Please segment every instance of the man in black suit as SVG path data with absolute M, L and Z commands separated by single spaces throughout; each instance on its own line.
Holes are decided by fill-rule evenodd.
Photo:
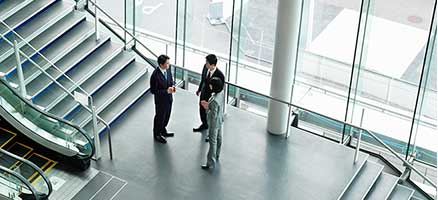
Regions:
M 171 112 L 173 99 L 172 94 L 176 92 L 171 72 L 170 67 L 169 57 L 165 55 L 160 55 L 157 61 L 159 66 L 153 72 L 150 79 L 150 89 L 152 94 L 154 94 L 155 110 L 153 133 L 154 139 L 158 142 L 163 143 L 167 143 L 166 137 L 172 137 L 175 135 L 173 133 L 167 132 L 166 127 L 169 121 L 170 116 Z
M 209 80 L 213 77 L 217 77 L 222 80 L 223 83 L 225 81 L 224 74 L 216 67 L 217 61 L 217 57 L 213 54 L 209 54 L 211 55 L 206 56 L 206 63 L 204 66 L 201 77 L 201 81 L 199 85 L 197 92 L 196 90 L 196 95 L 200 96 L 200 100 L 199 102 L 203 101 L 203 100 L 208 102 L 208 101 L 211 96 L 212 92 L 208 85 L 209 85 Z M 202 123 L 198 128 L 193 128 L 194 133 L 195 132 L 200 132 L 204 130 L 208 129 L 207 118 L 206 111 L 203 106 L 199 103 L 199 110 L 200 116 Z

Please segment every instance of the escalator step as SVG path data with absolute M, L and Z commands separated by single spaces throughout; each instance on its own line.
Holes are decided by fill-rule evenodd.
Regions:
M 7 145 L 16 135 L 16 134 L 5 129 L 1 128 L 0 129 L 0 148 L 4 148 L 6 144 Z
M 32 154 L 27 158 L 28 160 L 38 166 L 39 168 L 44 170 L 52 161 L 49 159 L 39 154 L 35 153 Z M 27 178 L 30 182 L 33 182 L 37 177 L 38 179 L 38 173 L 35 171 L 22 171 L 22 173 L 23 177 Z
M 10 152 L 20 157 L 24 157 L 28 155 L 33 149 L 32 148 L 25 145 L 21 143 L 17 142 L 15 143 L 7 149 Z
M 43 174 L 48 174 L 51 170 L 52 169 L 57 165 L 57 162 L 55 161 L 50 160 L 49 162 L 45 164 L 44 168 L 42 168 L 42 171 L 45 173 Z M 42 177 L 40 175 L 36 174 L 28 180 L 33 184 L 37 184 L 38 181 L 41 180 Z
M 10 169 L 14 166 L 16 161 L 10 157 L 1 153 L 0 154 L 0 166 L 2 166 L 6 168 Z
M 29 154 L 33 149 L 24 145 L 20 143 L 17 142 L 15 143 L 6 150 L 9 151 L 9 152 L 21 157 L 23 157 Z M 0 155 L 0 165 L 8 168 L 11 169 L 15 168 L 16 166 L 20 164 L 17 160 L 8 156 Z

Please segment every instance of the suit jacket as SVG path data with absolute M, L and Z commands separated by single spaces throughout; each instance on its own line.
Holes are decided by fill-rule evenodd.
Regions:
M 167 93 L 168 88 L 173 86 L 174 84 L 171 71 L 170 68 L 166 70 L 167 76 L 167 81 L 166 79 L 161 71 L 159 67 L 156 67 L 151 76 L 150 81 L 150 90 L 153 95 L 154 93 L 154 98 L 155 104 L 156 106 L 163 105 L 168 105 L 172 103 L 173 99 L 172 94 Z
M 209 83 L 208 73 L 208 69 L 205 64 L 201 75 L 201 81 L 198 88 L 198 91 L 200 91 L 200 100 L 203 100 L 208 101 L 211 96 L 212 92 L 210 89 L 208 85 Z M 215 72 L 211 75 L 211 78 L 216 77 L 220 78 L 223 82 L 225 81 L 224 74 L 218 69 L 220 68 L 216 68 Z
M 223 91 L 217 94 L 213 93 L 209 100 L 209 104 L 207 112 L 207 121 L 210 129 L 216 129 L 220 128 L 224 120 L 223 108 L 225 104 L 223 95 L 224 95 Z

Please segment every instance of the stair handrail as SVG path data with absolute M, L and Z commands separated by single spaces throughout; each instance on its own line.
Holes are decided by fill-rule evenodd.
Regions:
M 20 35 L 8 25 L 5 22 L 1 21 L 0 21 L 3 25 L 7 27 L 9 31 L 10 31 L 24 42 L 35 52 L 40 56 L 52 66 L 65 77 L 72 83 L 73 83 L 75 87 L 80 89 L 85 95 L 90 96 L 88 93 L 67 75 L 58 67 L 52 62 L 37 50 L 28 42 Z M 12 46 L 13 46 L 12 42 L 10 42 L 7 38 L 2 35 L 1 37 L 6 41 Z M 43 70 L 38 64 L 38 66 L 40 71 Z
M 43 178 L 46 183 L 48 187 L 48 191 L 47 198 L 53 192 L 53 188 L 50 180 L 40 168 L 33 163 L 28 160 L 16 155 L 5 150 L 0 148 L 0 153 L 4 154 L 28 165 L 33 168 L 33 170 L 37 171 L 39 175 Z
M 126 33 L 130 36 L 137 42 L 143 46 L 146 50 L 156 58 L 158 58 L 158 56 L 143 43 L 133 34 L 131 33 L 118 22 L 104 10 L 99 6 L 98 6 L 96 2 L 94 2 L 91 0 L 86 0 L 86 5 L 88 5 L 88 2 L 91 2 L 95 8 L 96 8 L 112 21 L 124 31 L 124 33 Z M 90 10 L 88 10 L 91 15 L 92 13 L 93 17 L 97 18 L 99 17 L 96 17 L 95 13 L 90 12 Z M 94 25 L 97 26 L 97 24 Z M 127 42 L 126 40 L 125 42 Z
M 6 173 L 11 175 L 15 177 L 19 180 L 26 185 L 27 188 L 31 191 L 33 195 L 36 200 L 38 200 L 41 198 L 36 194 L 38 194 L 34 186 L 24 177 L 20 174 L 15 171 L 9 169 L 5 167 L 0 165 L 0 171 L 6 172 Z
M 370 130 L 362 128 L 362 130 L 364 130 L 370 135 L 378 142 L 382 145 L 394 155 L 400 160 L 403 162 L 405 166 L 414 171 L 423 178 L 436 189 L 437 189 L 437 185 L 434 182 L 424 175 L 410 163 L 404 159 L 399 155 L 390 147 L 379 138 L 373 133 Z M 357 150 L 360 150 L 360 145 L 358 145 L 359 149 L 358 147 Z M 360 138 L 359 137 L 358 143 L 360 142 Z
M 58 67 L 51 61 L 42 54 L 20 35 L 15 31 L 7 24 L 1 20 L 0 19 L 0 23 L 2 24 L 10 31 L 16 36 L 20 38 L 27 45 L 40 56 L 52 66 L 72 83 L 75 87 L 80 89 L 90 100 L 90 102 L 94 102 L 92 96 L 81 87 L 67 75 Z M 24 56 L 30 62 L 40 71 L 50 79 L 57 85 L 65 92 L 72 97 L 75 98 L 74 94 L 73 94 L 48 73 L 46 71 L 23 52 L 19 49 L 18 49 L 20 54 Z M 107 122 L 101 117 L 97 114 L 96 113 L 96 118 L 101 122 L 104 124 L 108 133 L 109 149 L 110 159 L 112 160 L 113 155 L 112 150 L 111 133 L 111 129 L 109 123 Z M 93 114 L 92 110 L 87 106 L 82 104 L 80 101 L 79 103 L 85 110 L 91 114 Z M 13 47 L 13 43 L 2 34 L 0 34 L 1 38 L 3 38 L 7 43 Z M 88 106 L 94 107 L 94 104 L 90 105 Z
M 2 84 L 6 86 L 11 92 L 23 102 L 25 103 L 34 110 L 35 110 L 48 117 L 56 120 L 57 121 L 61 122 L 70 126 L 74 128 L 83 136 L 84 136 L 87 141 L 91 146 L 91 152 L 89 156 L 90 157 L 94 154 L 95 150 L 95 147 L 91 139 L 85 132 L 82 128 L 77 125 L 70 122 L 57 116 L 43 110 L 39 108 L 29 101 L 24 98 L 26 97 L 23 97 L 17 93 L 18 92 L 13 89 L 12 89 L 4 78 L 0 78 L 0 84 Z

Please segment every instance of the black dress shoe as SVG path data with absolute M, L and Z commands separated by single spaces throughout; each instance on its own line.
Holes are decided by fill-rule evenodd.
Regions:
M 205 140 L 205 142 L 209 142 L 209 137 L 206 137 Z
M 205 170 L 207 170 L 213 167 L 206 165 L 201 165 L 201 168 Z
M 165 133 L 161 134 L 165 137 L 174 137 L 174 133 L 170 132 Z
M 203 130 L 207 130 L 208 128 L 208 126 L 204 126 L 202 125 L 197 128 L 193 128 L 193 132 L 202 132 Z
M 159 142 L 164 144 L 168 142 L 167 141 L 163 136 L 157 136 L 153 138 L 156 140 L 155 141 Z

